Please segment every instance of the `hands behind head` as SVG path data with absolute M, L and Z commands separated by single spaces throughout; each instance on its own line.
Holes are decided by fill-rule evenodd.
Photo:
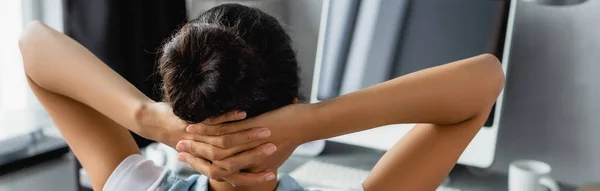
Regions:
M 261 115 L 253 118 L 240 121 L 245 118 L 245 113 L 236 111 L 231 112 L 214 119 L 207 120 L 201 123 L 187 126 L 186 131 L 193 135 L 184 140 L 179 141 L 175 147 L 180 153 L 178 160 L 185 162 L 192 168 L 210 178 L 222 181 L 226 181 L 236 186 L 260 184 L 275 178 L 273 172 L 284 163 L 298 145 L 310 140 L 308 132 L 303 132 L 301 128 L 313 123 L 310 104 L 293 104 Z

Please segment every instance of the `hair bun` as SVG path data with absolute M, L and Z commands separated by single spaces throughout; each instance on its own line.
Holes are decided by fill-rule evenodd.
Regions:
M 275 18 L 257 9 L 237 4 L 223 4 L 212 8 L 201 14 L 197 19 L 190 21 L 179 31 L 163 45 L 162 54 L 159 60 L 159 72 L 163 79 L 163 98 L 172 108 L 175 115 L 188 122 L 193 123 L 201 122 L 210 117 L 217 117 L 225 113 L 235 110 L 241 110 L 246 112 L 248 118 L 291 104 L 298 95 L 299 84 L 298 67 L 295 53 L 291 45 L 291 39 Z
M 261 61 L 255 54 L 253 50 L 238 34 L 233 28 L 214 24 L 209 24 L 197 22 L 191 22 L 187 24 L 164 45 L 159 62 L 159 72 L 163 78 L 163 84 L 164 98 L 173 108 L 175 115 L 189 122 L 200 122 L 209 117 L 216 116 L 235 109 L 246 102 L 245 95 L 252 90 L 253 86 L 259 79 L 259 65 Z

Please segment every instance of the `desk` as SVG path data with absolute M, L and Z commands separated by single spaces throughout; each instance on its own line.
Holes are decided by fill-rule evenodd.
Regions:
M 76 191 L 76 184 L 74 164 L 74 157 L 67 155 L 67 156 L 53 160 L 34 166 L 17 171 L 0 177 L 0 191 L 27 190 L 51 190 L 72 191 Z M 317 160 L 366 170 L 370 170 L 384 153 L 383 151 L 376 150 L 348 145 L 332 142 L 328 142 L 323 153 L 319 156 L 315 158 L 303 157 L 292 157 L 280 168 L 280 172 L 285 173 L 289 173 L 301 165 L 310 160 Z M 451 182 L 449 186 L 465 190 L 482 191 L 507 191 L 507 179 L 506 175 L 491 172 L 480 172 L 476 174 L 486 174 L 477 176 L 466 167 L 459 164 L 450 174 Z M 574 191 L 575 187 L 567 185 L 561 185 L 561 191 Z
M 328 141 L 322 154 L 316 157 L 314 160 L 346 166 L 366 170 L 370 170 L 384 153 L 384 151 L 377 150 L 338 143 Z M 488 172 L 484 170 L 471 168 L 461 165 L 457 165 L 450 174 L 450 184 L 445 186 L 457 188 L 467 191 L 504 191 L 508 190 L 507 185 L 508 180 L 507 175 L 493 172 Z M 280 168 L 280 172 L 289 173 L 312 158 L 306 157 L 292 157 Z M 573 186 L 561 184 L 561 191 L 574 191 L 577 189 Z
M 70 155 L 66 155 L 63 157 L 59 157 L 55 159 L 43 162 L 43 163 L 16 171 L 0 176 L 0 191 L 39 191 L 43 190 L 52 191 L 75 191 L 76 189 L 75 164 L 74 158 Z

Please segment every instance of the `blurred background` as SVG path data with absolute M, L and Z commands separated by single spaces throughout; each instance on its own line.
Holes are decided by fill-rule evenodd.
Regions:
M 40 20 L 59 31 L 64 32 L 82 44 L 149 96 L 158 100 L 160 96 L 155 89 L 156 79 L 148 78 L 153 71 L 156 55 L 152 53 L 169 34 L 189 18 L 194 18 L 203 11 L 221 3 L 234 2 L 256 7 L 277 17 L 286 27 L 293 41 L 301 67 L 302 93 L 306 98 L 313 98 L 320 84 L 314 82 L 315 63 L 322 63 L 324 44 L 323 18 L 324 9 L 333 10 L 328 5 L 346 0 L 213 0 L 129 1 L 107 0 L 90 1 L 70 0 L 0 0 L 0 99 L 0 190 L 86 190 L 86 178 L 44 111 L 30 91 L 25 80 L 17 41 L 24 24 L 32 20 Z M 563 190 L 575 190 L 584 185 L 600 183 L 600 84 L 600 53 L 600 0 L 523 0 L 515 2 L 514 23 L 508 23 L 512 29 L 512 37 L 508 47 L 511 56 L 502 61 L 506 66 L 507 79 L 502 107 L 495 111 L 501 114 L 492 152 L 493 163 L 486 168 L 472 167 L 478 165 L 460 164 L 450 177 L 457 176 L 455 183 L 448 184 L 463 190 L 506 190 L 508 168 L 511 162 L 520 159 L 542 160 L 552 166 L 551 176 L 559 181 Z M 328 141 L 320 156 L 320 160 L 368 170 L 384 151 L 368 144 L 353 146 Z M 380 6 L 395 0 L 372 0 Z M 137 138 L 141 146 L 150 145 L 150 141 Z M 292 157 L 291 162 L 305 161 L 310 159 Z M 463 0 L 467 2 L 488 2 L 497 0 Z M 379 62 L 378 57 L 371 58 L 370 62 Z M 395 11 L 394 7 L 378 11 Z M 347 162 L 348 156 L 353 156 L 355 160 Z M 296 167 L 286 166 L 288 172 Z

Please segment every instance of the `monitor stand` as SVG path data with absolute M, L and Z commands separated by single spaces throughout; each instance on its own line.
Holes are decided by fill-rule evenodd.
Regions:
M 45 135 L 41 129 L 31 132 L 31 133 L 0 141 L 0 175 L 2 175 L 11 172 L 52 159 L 60 157 L 69 152 L 69 148 L 63 139 Z

